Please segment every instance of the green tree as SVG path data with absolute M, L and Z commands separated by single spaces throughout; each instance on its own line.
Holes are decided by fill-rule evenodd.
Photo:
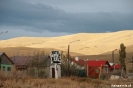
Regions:
M 126 70 L 126 66 L 125 62 L 126 54 L 126 48 L 122 42 L 120 45 L 119 56 L 119 60 L 122 66 L 122 68 L 125 72 Z

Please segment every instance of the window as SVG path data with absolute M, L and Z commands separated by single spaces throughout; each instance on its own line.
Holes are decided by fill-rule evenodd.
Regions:
M 7 71 L 11 71 L 11 67 L 7 67 Z
M 108 67 L 103 67 L 102 71 L 103 69 L 103 73 L 108 73 Z
M 99 69 L 97 67 L 96 69 L 96 73 L 99 73 Z
M 5 71 L 5 66 L 4 67 L 3 65 L 2 70 Z

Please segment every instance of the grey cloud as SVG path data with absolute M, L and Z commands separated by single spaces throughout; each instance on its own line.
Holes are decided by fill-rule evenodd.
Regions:
M 113 11 L 118 12 L 133 12 L 132 10 L 133 6 L 132 4 L 133 2 L 132 0 L 52 0 L 54 1 L 48 0 L 34 0 L 34 3 L 38 3 L 39 2 L 44 3 L 50 5 L 54 7 L 60 8 L 68 12 L 73 12 L 71 13 L 78 12 L 100 12 L 98 11 L 105 12 L 115 12 Z M 33 2 L 33 0 L 30 0 L 30 2 Z
M 15 28 L 19 27 L 21 28 L 21 30 L 25 30 L 37 32 L 39 33 L 40 32 L 48 31 L 60 33 L 59 32 L 71 33 L 88 32 L 101 32 L 112 31 L 116 31 L 124 29 L 133 29 L 133 13 L 131 12 L 127 13 L 121 12 L 96 12 L 90 13 L 92 12 L 84 13 L 70 13 L 58 8 L 55 8 L 49 5 L 38 3 L 34 4 L 29 2 L 26 0 L 14 0 L 10 1 L 6 0 L 2 0 L 0 4 L 0 26 L 12 26 Z M 23 27 L 24 26 L 28 28 L 22 28 L 21 27 Z

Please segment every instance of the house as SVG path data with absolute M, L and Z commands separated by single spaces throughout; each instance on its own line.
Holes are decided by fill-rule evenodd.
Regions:
M 32 59 L 34 57 L 30 56 L 15 56 L 10 58 L 11 60 L 14 64 L 17 71 L 20 70 L 18 71 L 26 70 L 28 66 L 28 65 Z
M 7 77 L 7 74 L 11 74 L 9 73 L 15 70 L 14 67 L 14 63 L 13 63 L 11 59 L 10 61 L 10 59 L 4 52 L 0 52 L 0 57 L 1 65 L 0 69 L 2 74 L 3 72 Z
M 111 67 L 108 61 L 104 60 L 86 60 L 75 58 L 73 58 L 72 61 L 72 63 L 77 65 L 77 67 L 82 69 L 86 69 L 86 75 L 90 77 L 99 78 L 101 74 L 109 74 L 111 71 Z
M 77 70 L 77 75 L 80 77 L 86 77 L 87 73 L 86 75 L 87 71 L 87 60 L 81 59 L 80 59 L 77 57 L 76 57 L 72 59 L 71 65 L 72 65 L 76 66 Z
M 44 75 L 42 76 L 48 77 L 49 75 L 49 71 L 50 67 L 48 66 L 47 61 L 48 56 L 46 54 L 45 56 L 43 55 L 41 56 L 17 56 L 11 57 L 12 63 L 13 61 L 16 69 L 16 71 L 17 71 L 24 75 L 25 77 L 25 75 L 29 75 L 35 77 L 39 77 L 39 74 Z
M 121 71 L 122 67 L 120 64 L 113 64 L 111 67 L 111 71 Z
M 80 59 L 77 57 L 76 57 L 72 59 L 72 63 L 70 64 L 74 65 L 73 64 L 77 66 L 77 68 L 84 69 L 85 69 L 87 62 L 86 60 Z
M 109 74 L 107 73 L 110 73 L 110 69 L 111 67 L 108 61 L 104 60 L 89 60 L 87 63 L 87 76 L 97 78 L 99 78 L 101 74 L 105 73 Z

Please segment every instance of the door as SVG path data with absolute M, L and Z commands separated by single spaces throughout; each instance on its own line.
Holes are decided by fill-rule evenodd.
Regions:
M 55 78 L 55 68 L 52 68 L 52 78 Z

